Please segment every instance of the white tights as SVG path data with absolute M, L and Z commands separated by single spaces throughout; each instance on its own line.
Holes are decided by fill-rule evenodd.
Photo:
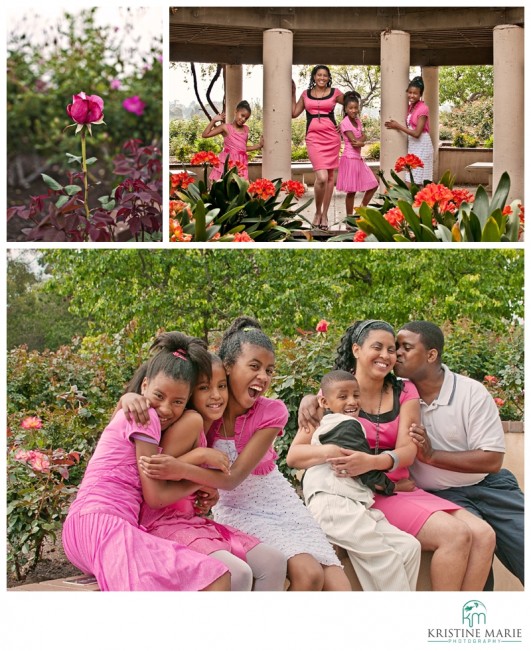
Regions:
M 247 563 L 224 549 L 209 554 L 227 566 L 231 575 L 231 591 L 283 591 L 285 582 L 287 566 L 287 561 L 283 553 L 276 549 L 261 542 L 247 553 Z

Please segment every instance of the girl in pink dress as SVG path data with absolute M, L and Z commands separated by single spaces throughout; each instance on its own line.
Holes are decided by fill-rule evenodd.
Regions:
M 409 106 L 405 126 L 392 119 L 385 122 L 386 128 L 401 131 L 407 135 L 408 153 L 414 154 L 422 160 L 424 166 L 413 170 L 413 180 L 416 185 L 422 185 L 424 181 L 433 181 L 433 146 L 430 135 L 429 110 L 427 106 L 422 100 L 424 89 L 423 77 L 417 76 L 410 81 L 407 90 L 408 102 Z M 408 171 L 406 173 L 406 181 L 412 182 Z
M 182 415 L 198 372 L 209 373 L 210 359 L 202 341 L 176 333 L 171 342 L 172 353 L 156 339 L 153 347 L 156 352 L 143 370 L 142 393 L 150 402 L 149 424 L 144 426 L 129 422 L 122 409 L 118 410 L 103 432 L 64 524 L 62 537 L 65 552 L 70 561 L 84 572 L 95 575 L 101 591 L 139 591 L 230 590 L 230 581 L 226 566 L 217 560 L 198 553 L 180 544 L 150 535 L 139 526 L 138 521 L 141 504 L 143 499 L 154 508 L 162 508 L 198 488 L 187 483 L 163 482 L 139 475 L 137 461 L 139 456 L 157 452 L 162 432 L 175 423 Z M 193 475 L 194 466 L 178 462 L 174 472 L 188 468 Z M 225 460 L 220 456 L 219 467 L 225 467 Z
M 219 180 L 223 174 L 225 161 L 228 157 L 231 163 L 239 163 L 243 166 L 240 174 L 243 178 L 248 179 L 248 159 L 247 152 L 251 151 L 262 150 L 264 143 L 261 135 L 259 144 L 255 145 L 247 145 L 249 130 L 248 126 L 245 124 L 251 115 L 251 107 L 247 101 L 243 100 L 236 106 L 233 122 L 231 124 L 225 123 L 225 113 L 214 116 L 202 134 L 202 138 L 207 138 L 222 134 L 224 138 L 224 147 L 219 157 L 220 162 L 218 166 L 213 167 L 209 178 L 213 181 Z M 214 125 L 221 122 L 218 127 Z
M 315 173 L 314 190 L 316 208 L 313 225 L 324 230 L 328 229 L 328 212 L 334 189 L 334 172 L 338 168 L 341 139 L 337 131 L 334 110 L 337 103 L 343 103 L 343 93 L 339 90 L 332 87 L 332 80 L 329 68 L 323 65 L 317 65 L 312 69 L 309 88 L 303 92 L 297 102 L 295 82 L 292 82 L 292 117 L 296 119 L 305 109 L 307 119 L 306 142 L 309 157 Z
M 189 495 L 163 509 L 154 509 L 144 502 L 140 514 L 140 525 L 153 535 L 182 544 L 193 550 L 217 559 L 225 564 L 231 572 L 231 591 L 280 591 L 284 589 L 286 574 L 286 560 L 280 551 L 262 543 L 257 537 L 246 534 L 228 525 L 222 525 L 200 514 L 205 510 L 209 511 L 213 491 L 204 485 L 199 493 Z M 179 420 L 163 433 L 161 445 L 163 453 L 176 458 L 181 462 L 206 467 L 218 467 L 226 458 L 223 453 L 208 447 L 203 428 L 222 414 L 227 403 L 228 395 L 226 374 L 220 359 L 212 355 L 212 373 L 200 377 L 193 390 L 191 400 L 196 409 L 188 409 Z M 124 411 L 130 412 L 135 419 L 143 420 L 149 407 L 143 397 L 138 395 L 140 388 L 133 383 L 129 387 L 131 392 L 122 396 L 120 403 Z
M 344 94 L 344 110 L 345 116 L 340 125 L 344 143 L 344 149 L 339 164 L 336 188 L 347 193 L 345 202 L 347 215 L 353 215 L 355 194 L 360 191 L 365 193 L 362 202 L 362 206 L 368 205 L 378 186 L 378 182 L 372 172 L 361 157 L 361 148 L 367 139 L 363 133 L 363 128 L 359 114 L 359 94 L 353 92 Z
M 235 527 L 281 550 L 287 562 L 287 573 L 291 590 L 350 590 L 350 584 L 330 543 L 289 482 L 280 472 L 275 462 L 278 456 L 273 447 L 274 440 L 281 433 L 288 419 L 288 412 L 283 402 L 262 397 L 270 384 L 275 360 L 272 344 L 255 320 L 243 317 L 236 319 L 223 338 L 220 353 L 228 377 L 229 401 L 222 418 L 212 410 L 208 411 L 194 395 L 194 404 L 208 422 L 212 416 L 218 416 L 207 433 L 209 445 L 227 455 L 231 463 L 230 475 L 219 474 L 220 501 L 212 508 L 216 522 Z M 141 467 L 150 477 L 172 479 L 173 458 L 168 456 L 156 456 L 149 459 L 140 459 Z M 209 475 L 216 471 L 204 470 Z

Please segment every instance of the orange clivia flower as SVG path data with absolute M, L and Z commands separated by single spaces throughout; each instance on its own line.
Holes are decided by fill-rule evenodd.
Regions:
M 245 230 L 241 232 L 234 235 L 233 242 L 252 242 L 254 241 Z
M 195 178 L 185 172 L 181 172 L 176 174 L 171 174 L 170 179 L 171 186 L 172 190 L 182 189 L 186 190 L 188 186 L 194 182 Z
M 384 219 L 394 228 L 398 230 L 403 223 L 405 218 L 401 210 L 397 207 L 393 207 L 388 212 L 383 215 Z
M 453 202 L 457 208 L 463 203 L 465 202 L 470 204 L 474 202 L 475 198 L 473 194 L 467 190 L 463 188 L 461 189 L 457 188 L 452 190 L 453 198 Z
M 274 185 L 270 180 L 261 178 L 255 181 L 249 185 L 248 189 L 248 193 L 257 197 L 261 199 L 266 200 L 276 195 L 276 189 Z
M 424 202 L 428 204 L 432 208 L 437 203 L 444 203 L 451 202 L 453 198 L 453 194 L 451 190 L 445 186 L 441 184 L 430 183 L 418 192 L 415 197 L 414 204 L 415 207 L 419 207 Z
M 281 190 L 288 194 L 293 193 L 296 198 L 299 199 L 304 195 L 305 191 L 305 187 L 301 182 L 290 180 L 288 180 L 283 182 L 281 186 Z
M 176 219 L 170 219 L 170 241 L 174 242 L 179 241 L 184 242 L 191 241 L 193 235 L 189 234 L 185 234 L 181 225 Z
M 170 217 L 175 219 L 180 213 L 187 212 L 188 217 L 192 217 L 191 209 L 189 204 L 180 200 L 170 200 L 169 205 L 170 213 Z
M 502 211 L 502 215 L 507 216 L 511 214 L 512 214 L 512 210 L 511 206 L 508 205 L 504 207 Z
M 399 157 L 396 162 L 394 168 L 396 172 L 401 172 L 406 168 L 415 169 L 419 168 L 424 167 L 424 163 L 420 158 L 413 154 L 408 154 L 404 157 Z
M 355 236 L 354 234 L 353 241 L 356 242 L 364 242 L 367 237 L 367 233 L 366 233 L 360 229 L 361 230 L 356 231 Z
M 247 167 L 248 166 L 244 163 L 240 161 L 233 161 L 229 159 L 228 165 L 228 169 L 236 168 L 236 174 L 241 175 L 246 171 Z
M 190 160 L 190 165 L 199 165 L 203 164 L 206 165 L 219 166 L 220 162 L 219 158 L 211 151 L 202 151 L 194 154 Z
M 523 226 L 524 224 L 524 217 L 525 219 L 524 212 L 524 207 L 522 204 L 518 204 L 518 207 L 520 211 L 519 214 L 519 220 L 521 225 Z

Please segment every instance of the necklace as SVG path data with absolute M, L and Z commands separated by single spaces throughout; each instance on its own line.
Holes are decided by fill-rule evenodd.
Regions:
M 379 451 L 379 444 L 380 422 L 380 417 L 382 401 L 383 397 L 384 387 L 382 387 L 379 400 L 378 409 L 376 417 L 376 426 L 374 455 L 378 455 Z
M 233 440 L 234 444 L 234 448 L 227 443 L 227 447 L 226 452 L 231 466 L 235 461 L 238 456 L 238 446 L 244 431 L 247 418 L 247 414 L 246 412 L 242 427 L 239 432 L 238 436 L 229 437 L 226 432 L 225 421 L 222 417 L 222 433 L 224 438 L 226 442 Z

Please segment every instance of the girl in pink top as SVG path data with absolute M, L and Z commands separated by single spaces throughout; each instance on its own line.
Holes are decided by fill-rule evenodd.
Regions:
M 249 129 L 246 123 L 251 114 L 251 107 L 247 101 L 243 100 L 236 106 L 233 122 L 231 124 L 225 123 L 225 113 L 214 116 L 202 134 L 202 138 L 207 138 L 222 134 L 224 138 L 224 146 L 223 150 L 219 156 L 220 164 L 213 168 L 209 177 L 213 181 L 219 180 L 223 175 L 225 160 L 229 158 L 230 163 L 239 163 L 243 166 L 240 175 L 244 178 L 248 179 L 248 159 L 247 152 L 251 151 L 262 150 L 264 143 L 261 135 L 259 145 L 247 145 Z M 214 125 L 221 122 L 218 127 Z
M 157 340 L 153 347 L 156 352 L 142 372 L 141 392 L 150 402 L 150 422 L 146 426 L 130 423 L 121 409 L 117 411 L 109 425 L 105 428 L 87 468 L 75 500 L 71 506 L 63 527 L 63 544 L 67 557 L 76 567 L 95 576 L 101 591 L 143 591 L 230 590 L 230 581 L 226 566 L 217 560 L 191 550 L 180 544 L 152 536 L 139 527 L 138 520 L 142 499 L 154 508 L 161 508 L 196 490 L 198 486 L 185 481 L 177 483 L 154 480 L 139 474 L 137 463 L 139 456 L 157 452 L 162 432 L 177 422 L 182 415 L 198 372 L 209 372 L 210 358 L 201 341 L 176 333 L 169 350 Z M 187 467 L 193 475 L 194 466 L 176 461 L 175 475 Z M 225 467 L 225 458 L 219 456 L 218 467 Z
M 263 394 L 270 386 L 275 360 L 272 344 L 254 319 L 239 317 L 224 335 L 219 351 L 228 377 L 229 400 L 223 416 L 214 421 L 207 434 L 209 445 L 227 454 L 231 463 L 230 475 L 220 475 L 220 500 L 213 510 L 215 520 L 242 530 L 281 550 L 287 560 L 287 573 L 291 590 L 350 590 L 350 584 L 340 565 L 332 546 L 289 482 L 280 472 L 275 462 L 278 456 L 273 447 L 274 440 L 282 431 L 288 419 L 287 409 L 282 401 L 265 398 Z M 149 459 L 141 459 L 141 466 L 150 477 L 171 479 L 173 457 L 156 456 Z M 195 407 L 208 419 L 207 412 L 194 397 Z
M 407 93 L 409 106 L 405 126 L 392 119 L 385 122 L 386 128 L 401 131 L 407 135 L 408 152 L 417 156 L 422 160 L 424 166 L 413 170 L 413 180 L 416 185 L 421 185 L 426 181 L 433 181 L 433 146 L 430 135 L 429 112 L 427 105 L 421 100 L 424 90 L 424 83 L 422 77 L 418 76 L 410 81 L 407 89 Z M 406 172 L 406 181 L 411 182 L 410 174 Z
M 346 215 L 352 215 L 354 210 L 354 201 L 356 192 L 364 192 L 362 206 L 368 205 L 378 186 L 378 181 L 361 156 L 361 148 L 365 142 L 366 138 L 363 132 L 363 128 L 359 114 L 359 94 L 354 92 L 346 92 L 344 98 L 344 110 L 345 116 L 340 125 L 344 143 L 344 149 L 340 160 L 336 185 L 337 190 L 346 192 Z
M 279 591 L 284 589 L 286 574 L 286 560 L 280 551 L 262 543 L 257 537 L 246 534 L 231 526 L 219 524 L 201 514 L 209 511 L 212 499 L 217 499 L 217 492 L 203 486 L 200 494 L 189 495 L 163 509 L 155 509 L 144 503 L 141 508 L 140 525 L 155 536 L 174 541 L 219 560 L 227 566 L 231 575 L 231 591 Z M 207 447 L 207 443 L 203 428 L 210 425 L 213 419 L 222 415 L 228 399 L 227 380 L 221 360 L 212 355 L 212 373 L 201 375 L 192 392 L 191 401 L 196 409 L 188 409 L 179 420 L 164 432 L 161 443 L 163 453 L 176 458 L 181 462 L 207 467 L 220 467 L 228 458 L 221 452 Z M 144 398 L 138 395 L 139 389 L 133 382 L 129 388 L 133 393 L 125 394 L 121 399 L 122 409 L 132 414 L 135 419 L 145 420 L 149 406 Z

